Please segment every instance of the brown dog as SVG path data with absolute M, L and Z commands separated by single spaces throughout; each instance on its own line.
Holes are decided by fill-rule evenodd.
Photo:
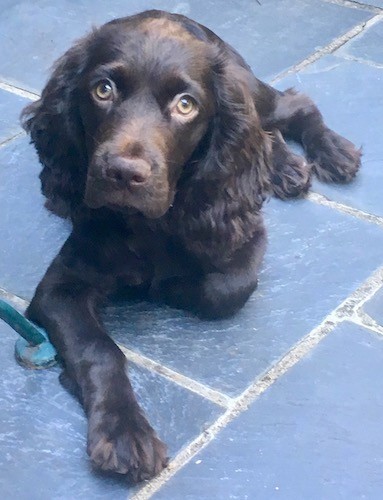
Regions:
M 233 315 L 256 289 L 258 268 L 265 250 L 266 237 L 260 209 L 268 192 L 283 198 L 301 195 L 309 189 L 311 171 L 326 181 L 347 181 L 353 178 L 360 164 L 360 154 L 351 143 L 326 127 L 318 109 L 309 98 L 293 91 L 280 92 L 257 80 L 239 54 L 208 29 L 182 16 L 159 11 L 152 11 L 110 22 L 78 42 L 58 62 L 40 100 L 27 107 L 22 116 L 44 166 L 41 174 L 42 190 L 52 211 L 72 219 L 73 231 L 39 285 L 27 315 L 46 328 L 65 365 L 63 381 L 78 393 L 89 419 L 88 452 L 93 463 L 100 468 L 127 474 L 135 482 L 154 476 L 167 464 L 166 447 L 156 436 L 137 403 L 127 375 L 125 357 L 104 330 L 96 310 L 99 301 L 122 286 L 134 288 L 174 306 L 185 308 L 210 319 Z M 289 151 L 282 136 L 301 142 L 309 162 Z

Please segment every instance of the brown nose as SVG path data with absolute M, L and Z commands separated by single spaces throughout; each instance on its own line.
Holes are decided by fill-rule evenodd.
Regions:
M 138 186 L 144 184 L 149 179 L 151 172 L 151 167 L 146 161 L 139 159 L 130 159 L 119 156 L 114 157 L 109 159 L 108 163 L 104 170 L 104 176 L 108 179 L 124 183 L 130 186 Z

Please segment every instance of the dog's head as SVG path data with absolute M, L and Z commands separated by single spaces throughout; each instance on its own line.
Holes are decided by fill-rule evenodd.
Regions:
M 40 100 L 27 107 L 23 114 L 24 127 L 30 132 L 44 166 L 41 176 L 43 191 L 57 212 L 70 212 L 73 207 L 84 202 L 89 208 L 110 207 L 118 210 L 135 209 L 152 219 L 164 215 L 173 202 L 180 177 L 194 175 L 211 178 L 234 175 L 236 171 L 253 165 L 252 155 L 262 155 L 264 140 L 251 94 L 248 68 L 234 51 L 208 30 L 184 17 L 156 11 L 152 11 L 108 23 L 81 40 L 58 61 Z M 260 175 L 258 195 L 263 196 L 262 180 Z

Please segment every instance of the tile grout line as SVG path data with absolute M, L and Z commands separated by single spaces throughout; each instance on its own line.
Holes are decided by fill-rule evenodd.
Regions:
M 195 380 L 190 378 L 138 353 L 127 348 L 117 342 L 117 344 L 128 360 L 151 371 L 156 373 L 182 387 L 226 409 L 231 407 L 234 403 L 234 399 Z
M 271 80 L 270 84 L 275 84 L 287 76 L 297 73 L 326 55 L 331 54 L 353 38 L 383 19 L 383 12 L 381 11 L 374 15 L 369 19 L 361 22 L 339 37 L 336 38 L 328 44 L 314 52 L 300 62 L 284 71 L 279 74 Z
M 32 92 L 26 90 L 11 84 L 7 83 L 3 81 L 0 81 L 0 89 L 30 100 L 34 101 L 38 99 L 39 99 L 40 95 L 36 93 Z
M 376 224 L 376 225 L 383 226 L 383 217 L 371 214 L 344 204 L 329 199 L 325 196 L 315 192 L 310 192 L 306 197 L 306 199 L 314 203 L 331 208 L 335 210 L 346 214 L 365 221 Z
M 383 266 L 376 269 L 369 277 L 334 310 L 337 315 L 342 321 L 351 319 L 357 315 L 365 303 L 369 301 L 383 286 Z
M 349 321 L 353 323 L 365 328 L 377 334 L 383 335 L 383 327 L 378 323 L 368 314 L 363 311 L 359 311 L 349 318 Z
M 130 498 L 130 500 L 148 500 L 155 493 L 196 455 L 212 441 L 227 425 L 244 411 L 263 393 L 311 351 L 338 325 L 344 321 L 348 320 L 358 306 L 371 298 L 382 285 L 383 279 L 383 267 L 376 270 L 365 282 L 352 293 L 315 328 L 302 339 L 287 353 L 239 396 L 234 400 L 234 404 L 207 429 L 196 438 L 173 459 L 165 470 Z
M 364 304 L 374 296 L 377 290 L 373 290 L 372 293 L 367 296 L 361 301 L 358 304 L 355 308 L 349 319 L 350 321 L 366 328 L 376 333 L 383 335 L 383 326 L 377 322 L 367 313 L 363 309 Z M 380 282 L 383 287 L 383 272 L 380 278 Z
M 22 298 L 12 293 L 1 287 L 0 288 L 0 297 L 1 297 L 7 300 L 13 305 L 17 308 L 22 308 L 23 310 L 27 308 L 29 304 L 29 302 Z
M 21 136 L 26 134 L 22 131 L 20 131 L 11 136 L 7 137 L 7 138 L 0 142 L 0 148 L 7 146 L 9 143 Z

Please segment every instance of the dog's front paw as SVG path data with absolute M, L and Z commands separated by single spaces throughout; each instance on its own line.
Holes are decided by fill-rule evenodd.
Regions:
M 307 164 L 304 158 L 298 155 L 288 152 L 284 158 L 283 163 L 279 163 L 274 170 L 271 179 L 273 192 L 275 196 L 283 200 L 284 199 L 303 196 L 307 193 L 311 185 L 311 165 Z
M 114 414 L 105 414 L 101 419 L 91 416 L 89 423 L 88 442 L 87 450 L 93 465 L 98 469 L 127 475 L 131 483 L 137 483 L 151 478 L 158 474 L 166 466 L 168 462 L 166 445 L 156 436 L 155 432 L 138 409 L 133 416 L 127 409 L 126 413 L 122 411 Z
M 351 181 L 355 176 L 360 166 L 362 152 L 355 148 L 354 144 L 330 129 L 326 129 L 322 135 L 311 138 L 310 139 L 304 135 L 302 140 L 306 150 L 308 159 L 312 162 L 312 167 L 314 172 L 319 179 L 326 182 L 338 182 L 343 183 Z

